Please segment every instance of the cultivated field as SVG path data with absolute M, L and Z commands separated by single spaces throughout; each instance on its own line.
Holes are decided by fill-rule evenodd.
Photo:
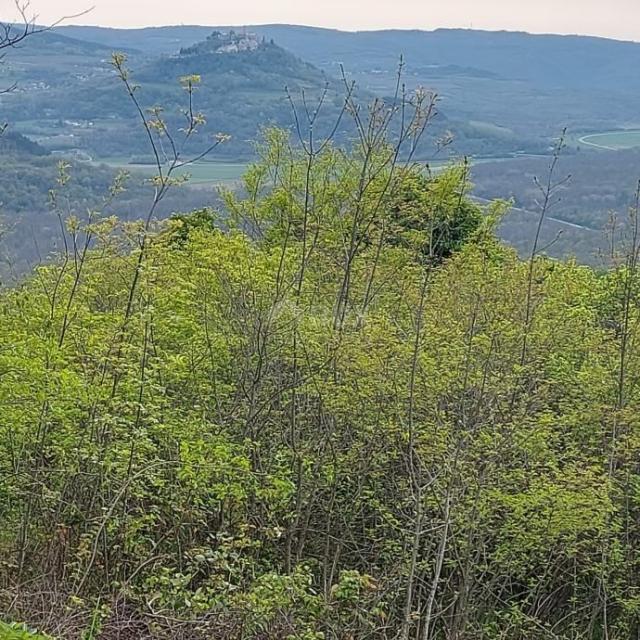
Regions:
M 640 130 L 624 130 L 620 131 L 613 131 L 587 135 L 579 138 L 578 142 L 583 145 L 590 147 L 613 151 L 640 147 Z
M 247 167 L 246 163 L 239 163 L 211 162 L 199 162 L 181 168 L 174 173 L 174 177 L 189 175 L 189 185 L 197 186 L 233 184 L 240 180 Z M 98 159 L 95 163 L 104 164 L 119 169 L 151 175 L 155 173 L 155 168 L 148 164 L 132 164 L 129 159 L 121 157 Z

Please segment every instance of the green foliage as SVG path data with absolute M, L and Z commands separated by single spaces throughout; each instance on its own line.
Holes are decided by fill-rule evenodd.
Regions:
M 46 637 L 30 629 L 25 625 L 13 623 L 11 624 L 4 623 L 0 621 L 0 640 L 46 640 Z
M 0 608 L 11 605 L 12 615 L 71 637 L 109 638 L 126 630 L 136 637 L 309 640 L 416 638 L 626 639 L 638 628 L 639 423 L 638 274 L 634 259 L 605 277 L 573 262 L 556 262 L 538 255 L 529 265 L 493 237 L 501 205 L 482 209 L 466 200 L 466 167 L 460 165 L 433 177 L 395 166 L 389 147 L 358 145 L 348 152 L 328 145 L 312 155 L 293 145 L 284 132 L 270 129 L 240 193 L 224 193 L 225 229 L 216 228 L 210 209 L 179 216 L 159 229 L 107 219 L 69 225 L 77 240 L 59 262 L 41 267 L 22 286 L 0 293 Z M 93 248 L 81 251 L 83 234 L 90 234 Z
M 481 226 L 483 217 L 482 210 L 467 199 L 465 191 L 469 189 L 466 166 L 455 166 L 434 177 L 427 177 L 419 171 L 408 171 L 403 177 L 396 196 L 396 201 L 391 203 L 392 216 L 389 243 L 408 247 L 412 247 L 427 257 L 440 261 L 459 251 Z
M 188 240 L 190 235 L 199 231 L 213 231 L 219 218 L 212 209 L 200 209 L 187 214 L 174 214 L 171 219 L 174 224 L 172 230 L 170 231 L 172 242 L 182 247 Z

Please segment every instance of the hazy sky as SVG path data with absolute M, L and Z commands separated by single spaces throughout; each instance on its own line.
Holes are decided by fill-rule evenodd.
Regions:
M 410 28 L 431 29 L 439 27 L 471 27 L 485 29 L 512 29 L 542 32 L 591 34 L 627 39 L 640 40 L 640 0 L 263 0 L 31 0 L 31 5 L 43 21 L 51 21 L 61 16 L 75 13 L 96 5 L 90 13 L 73 21 L 77 23 L 128 27 L 167 24 L 229 24 L 286 23 L 305 24 L 346 29 Z M 13 0 L 0 0 L 0 16 L 5 20 L 10 19 Z

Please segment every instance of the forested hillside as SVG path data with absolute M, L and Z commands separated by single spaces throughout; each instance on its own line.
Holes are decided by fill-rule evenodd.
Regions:
M 525 261 L 493 237 L 505 206 L 479 207 L 468 200 L 468 167 L 461 165 L 431 177 L 397 160 L 399 148 L 420 135 L 421 103 L 396 142 L 383 142 L 390 123 L 373 113 L 358 143 L 348 150 L 322 141 L 303 148 L 282 131 L 269 131 L 241 192 L 224 194 L 224 228 L 213 210 L 198 211 L 159 226 L 150 215 L 136 225 L 97 215 L 86 226 L 70 219 L 62 258 L 0 296 L 0 479 L 0 607 L 9 617 L 61 638 L 449 638 L 630 638 L 637 632 L 637 395 L 638 233 L 633 211 L 616 268 L 601 274 L 578 264 L 548 260 L 538 234 Z M 158 175 L 157 187 L 171 186 L 171 177 Z
M 333 76 L 341 62 L 363 88 L 386 94 L 394 87 L 396 65 L 400 55 L 404 55 L 408 72 L 407 83 L 412 87 L 423 85 L 445 96 L 452 118 L 485 122 L 511 129 L 527 140 L 542 135 L 555 135 L 562 126 L 591 129 L 638 126 L 637 107 L 638 77 L 634 70 L 640 60 L 640 44 L 581 36 L 535 35 L 526 33 L 477 31 L 472 29 L 392 30 L 351 32 L 294 25 L 247 25 L 248 30 L 274 41 Z M 65 27 L 62 32 L 120 49 L 128 46 L 158 53 L 169 53 L 180 47 L 189 46 L 206 37 L 209 27 L 177 26 L 131 30 L 105 29 L 86 27 Z
M 0 283 L 17 282 L 36 266 L 56 256 L 63 248 L 64 240 L 60 225 L 69 217 L 76 217 L 83 222 L 97 210 L 102 216 L 115 215 L 124 220 L 138 220 L 153 198 L 153 187 L 147 176 L 135 169 L 118 171 L 104 165 L 90 164 L 50 155 L 46 151 L 22 137 L 5 132 L 0 138 L 3 166 L 0 175 Z M 219 199 L 214 187 L 197 189 L 186 186 L 180 190 L 170 193 L 156 209 L 156 215 L 163 217 L 181 211 L 185 212 L 214 204 Z M 61 173 L 65 176 L 64 196 L 61 201 L 52 202 L 52 196 L 60 187 Z M 111 193 L 116 179 L 119 185 L 117 193 Z
M 138 51 L 134 33 L 111 43 L 127 54 L 135 79 L 139 82 L 142 105 L 148 109 L 162 104 L 167 118 L 175 122 L 182 118 L 183 96 L 179 78 L 196 74 L 202 79 L 196 99 L 198 109 L 211 116 L 209 136 L 221 132 L 231 137 L 219 153 L 228 158 L 250 160 L 253 156 L 252 142 L 264 125 L 293 126 L 292 102 L 302 112 L 305 103 L 317 102 L 328 88 L 317 123 L 318 129 L 329 133 L 343 106 L 344 81 L 337 65 L 320 69 L 279 45 L 279 41 L 251 31 L 208 31 L 198 41 L 182 47 L 174 41 L 160 56 L 153 46 Z M 58 151 L 80 151 L 94 158 L 130 157 L 148 153 L 147 138 L 137 125 L 136 115 L 110 68 L 106 45 L 70 38 L 54 33 L 46 33 L 49 39 L 34 50 L 17 51 L 11 59 L 9 74 L 12 80 L 22 74 L 21 91 L 5 97 L 1 104 L 14 126 L 50 149 Z M 451 137 L 450 154 L 507 155 L 521 149 L 543 153 L 548 147 L 548 140 L 510 129 L 447 116 L 447 107 L 440 107 L 436 138 Z M 357 84 L 356 90 L 364 101 L 392 96 L 397 86 L 399 52 L 387 68 L 394 79 L 383 87 L 369 87 L 367 82 Z M 419 150 L 422 159 L 439 157 L 438 147 L 432 138 Z M 353 127 L 345 126 L 334 132 L 344 142 L 355 135 Z M 87 37 L 101 33 L 88 29 L 78 33 Z M 49 66 L 56 67 L 51 75 L 46 72 Z M 405 74 L 403 82 L 411 78 Z
M 562 209 L 561 198 L 570 184 L 564 165 L 567 135 L 554 139 L 545 159 L 520 159 L 537 192 L 535 198 L 516 180 L 519 209 L 472 191 L 472 177 L 483 170 L 464 157 L 437 167 L 420 162 L 422 144 L 443 147 L 435 94 L 398 88 L 389 101 L 346 86 L 289 106 L 293 125 L 263 128 L 241 183 L 218 191 L 189 189 L 188 170 L 224 149 L 228 136 L 212 136 L 197 100 L 210 94 L 206 78 L 225 78 L 219 89 L 234 97 L 267 88 L 264 109 L 270 108 L 272 78 L 283 70 L 306 88 L 326 77 L 267 38 L 217 32 L 162 59 L 148 59 L 131 71 L 124 54 L 113 55 L 109 80 L 82 79 L 104 99 L 117 83 L 146 146 L 147 172 L 129 176 L 85 159 L 74 163 L 15 133 L 0 140 L 5 152 L 0 191 L 56 247 L 56 256 L 40 256 L 36 268 L 0 293 L 0 639 L 17 640 L 634 640 L 640 633 L 640 189 L 625 193 L 599 268 L 547 257 L 559 247 L 594 249 L 603 229 Z M 47 218 L 32 217 L 47 182 Z M 518 235 L 518 252 L 497 238 L 508 228 Z M 567 159 L 576 167 L 590 155 L 577 151 Z M 28 92 L 10 97 L 34 109 Z M 167 102 L 147 108 L 146 95 Z M 485 180 L 495 180 L 496 166 L 488 166 Z M 67 126 L 91 129 L 89 121 Z
M 564 174 L 571 176 L 571 180 L 567 183 L 553 209 L 553 215 L 569 222 L 597 230 L 605 230 L 609 224 L 611 215 L 621 216 L 634 204 L 637 181 L 640 176 L 640 151 L 636 149 L 613 151 L 589 151 L 584 149 L 579 153 L 562 157 L 561 168 Z M 534 178 L 543 174 L 548 161 L 544 158 L 518 158 L 505 163 L 489 163 L 477 164 L 473 170 L 473 179 L 476 185 L 475 192 L 478 196 L 486 198 L 500 197 L 514 200 L 515 206 L 535 211 L 539 193 Z

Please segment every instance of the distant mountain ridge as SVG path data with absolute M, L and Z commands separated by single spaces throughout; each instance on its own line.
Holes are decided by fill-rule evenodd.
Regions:
M 110 55 L 113 50 L 112 46 L 108 43 L 93 40 L 83 37 L 77 37 L 70 32 L 67 33 L 56 28 L 52 30 L 45 30 L 37 34 L 37 37 L 33 37 L 18 46 L 16 50 L 20 51 L 22 50 L 34 53 L 38 51 L 47 51 L 50 55 L 59 53 L 80 52 L 90 55 L 100 54 L 106 56 Z M 132 53 L 136 52 L 141 53 L 141 50 L 123 44 L 119 49 L 126 52 Z
M 552 136 L 566 125 L 573 129 L 592 130 L 639 126 L 637 94 L 640 90 L 640 43 L 585 36 L 537 35 L 522 32 L 439 29 L 433 31 L 395 30 L 349 32 L 305 26 L 271 24 L 247 26 L 247 30 L 269 39 L 331 75 L 335 75 L 341 63 L 362 88 L 387 95 L 395 84 L 395 73 L 401 54 L 405 61 L 405 81 L 409 87 L 422 85 L 435 90 L 445 99 L 448 112 L 458 118 L 484 121 L 512 129 L 520 136 L 531 135 Z M 223 27 L 180 26 L 125 30 L 70 26 L 61 28 L 61 33 L 82 37 L 116 48 L 127 46 L 155 54 L 176 52 L 201 40 L 213 29 L 227 29 Z
M 194 144 L 209 147 L 212 134 L 229 133 L 233 138 L 219 153 L 236 158 L 249 158 L 252 154 L 252 147 L 261 127 L 271 124 L 290 126 L 293 118 L 285 87 L 296 97 L 305 92 L 310 100 L 320 96 L 328 84 L 333 84 L 333 91 L 328 97 L 323 115 L 326 121 L 334 122 L 342 105 L 342 97 L 337 94 L 337 83 L 322 71 L 271 41 L 255 34 L 214 31 L 197 43 L 160 56 L 130 54 L 127 64 L 131 69 L 132 79 L 141 86 L 136 94 L 144 109 L 162 105 L 166 119 L 176 129 L 183 126 L 186 96 L 180 82 L 181 77 L 196 75 L 200 78 L 194 97 L 194 107 L 205 114 L 209 122 Z M 5 97 L 3 104 L 10 120 L 43 123 L 43 114 L 53 128 L 60 122 L 69 124 L 60 134 L 49 136 L 52 146 L 63 140 L 67 146 L 89 151 L 95 156 L 142 154 L 150 150 L 132 104 L 112 69 L 104 60 L 95 74 L 80 77 L 70 74 L 55 85 L 34 86 L 28 91 Z M 98 44 L 103 52 L 106 45 Z
M 549 80 L 549 64 L 555 65 L 556 77 L 582 83 L 586 71 L 592 81 L 608 79 L 613 82 L 620 78 L 628 78 L 640 85 L 640 81 L 629 64 L 640 60 L 640 43 L 589 36 L 542 35 L 516 31 L 490 31 L 466 29 L 347 31 L 295 25 L 270 24 L 241 27 L 219 26 L 172 26 L 137 29 L 120 29 L 74 26 L 58 27 L 56 32 L 90 40 L 111 47 L 129 47 L 155 53 L 171 53 L 202 40 L 213 30 L 225 31 L 242 29 L 276 41 L 283 47 L 314 64 L 323 67 L 338 60 L 349 65 L 356 63 L 360 66 L 373 64 L 395 62 L 401 53 L 410 62 L 422 58 L 436 64 L 477 67 L 496 75 L 513 78 Z M 621 56 L 630 56 L 627 68 L 618 68 Z M 368 51 L 369 58 L 357 58 L 364 51 Z M 584 58 L 589 58 L 591 64 L 585 67 Z M 527 60 L 527 65 L 522 64 L 523 58 Z

